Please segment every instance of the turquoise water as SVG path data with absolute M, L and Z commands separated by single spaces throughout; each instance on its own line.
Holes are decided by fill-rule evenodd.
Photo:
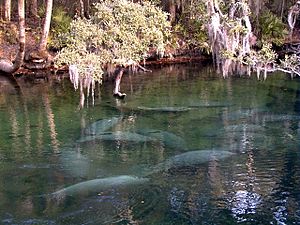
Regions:
M 272 74 L 264 81 L 251 77 L 231 77 L 224 80 L 208 65 L 194 64 L 155 68 L 152 73 L 125 75 L 121 85 L 122 91 L 127 93 L 126 99 L 120 100 L 112 97 L 113 85 L 109 82 L 95 90 L 95 100 L 88 98 L 83 109 L 79 109 L 79 95 L 67 78 L 59 77 L 36 80 L 21 78 L 15 83 L 0 76 L 0 224 L 191 224 L 300 224 L 300 79 L 291 80 L 286 74 Z

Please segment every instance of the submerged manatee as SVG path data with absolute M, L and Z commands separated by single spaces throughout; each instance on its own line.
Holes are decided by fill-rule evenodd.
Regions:
M 180 154 L 167 159 L 167 160 L 163 162 L 156 165 L 147 175 L 154 173 L 165 171 L 167 171 L 171 169 L 185 167 L 191 167 L 211 161 L 216 160 L 221 160 L 229 157 L 234 155 L 234 153 L 228 151 L 218 150 L 198 150 L 194 151 L 191 151 Z
M 147 182 L 150 179 L 146 178 L 141 178 L 132 176 L 122 175 L 123 176 L 118 176 L 105 178 L 97 179 L 90 180 L 75 184 L 71 186 L 62 189 L 50 194 L 51 198 L 58 199 L 62 199 L 67 196 L 83 195 L 87 195 L 93 193 L 98 193 L 102 191 L 108 191 L 106 190 L 125 188 L 129 186 L 142 184 Z
M 174 149 L 178 149 L 182 150 L 186 149 L 186 143 L 184 139 L 172 133 L 165 131 L 149 129 L 141 129 L 136 131 L 138 132 L 136 133 L 140 134 L 156 139 L 164 145 L 165 147 Z
M 143 111 L 163 112 L 174 112 L 172 113 L 181 112 L 185 112 L 191 110 L 191 108 L 185 107 L 146 107 L 140 106 L 136 108 Z
M 210 101 L 206 102 L 202 101 L 204 102 L 198 102 L 190 103 L 188 107 L 193 108 L 215 108 L 219 107 L 222 108 L 233 106 L 233 104 L 232 103 L 224 102 L 216 102 Z
M 122 118 L 118 117 L 111 117 L 113 118 L 99 120 L 91 124 L 84 129 L 84 133 L 87 135 L 97 135 L 102 133 L 110 129 L 114 126 L 121 121 Z
M 127 132 L 118 131 L 114 132 L 107 132 L 103 133 L 93 136 L 86 136 L 81 138 L 76 142 L 82 143 L 97 140 L 110 141 L 114 141 L 133 142 L 141 142 L 156 141 L 156 139 L 149 137 L 137 133 Z

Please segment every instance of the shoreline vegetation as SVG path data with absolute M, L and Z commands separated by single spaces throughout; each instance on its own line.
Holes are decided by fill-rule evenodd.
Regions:
M 217 43 L 219 46 L 223 40 L 216 40 L 218 34 L 225 25 L 220 23 L 220 17 L 226 17 L 222 11 L 222 5 L 223 1 L 207 1 L 207 11 L 212 20 L 210 25 L 207 20 L 205 25 L 207 28 L 208 32 L 212 32 L 214 36 L 212 41 L 205 40 L 202 44 L 207 46 L 195 46 L 187 41 L 186 33 L 187 29 L 196 29 L 189 27 L 185 28 L 179 27 L 185 25 L 183 20 L 191 20 L 191 18 L 183 18 L 187 12 L 183 12 L 183 9 L 176 9 L 175 12 L 168 12 L 168 19 L 172 24 L 172 38 L 176 40 L 176 45 L 168 45 L 162 58 L 151 49 L 147 54 L 151 56 L 144 59 L 144 65 L 158 64 L 183 63 L 192 61 L 211 60 L 219 61 L 218 57 L 223 57 L 226 53 L 215 51 L 222 50 L 212 47 Z M 26 25 L 25 29 L 26 33 L 26 54 L 24 58 L 24 62 L 17 74 L 21 74 L 33 72 L 44 69 L 45 66 L 38 66 L 38 59 L 32 59 L 31 51 L 38 46 L 43 27 L 41 22 L 45 19 L 45 15 L 41 14 L 45 11 L 45 6 L 41 5 L 39 11 L 39 15 L 26 15 Z M 48 51 L 49 61 L 45 69 L 56 70 L 62 70 L 67 71 L 68 67 L 64 65 L 60 67 L 54 66 L 54 60 L 59 52 L 59 45 L 53 44 L 55 42 L 61 41 L 54 38 L 55 35 L 62 34 L 61 30 L 65 30 L 70 25 L 65 23 L 71 23 L 73 17 L 68 14 L 62 6 L 57 6 L 52 13 L 52 24 L 50 32 L 51 34 L 48 41 Z M 0 58 L 4 58 L 13 61 L 18 51 L 18 19 L 11 16 L 10 21 L 0 20 Z M 285 36 L 280 37 L 280 41 L 271 39 L 271 45 L 275 44 L 276 49 L 280 52 L 284 49 L 283 45 L 291 45 L 300 43 L 298 32 L 298 23 L 299 7 L 300 1 L 298 1 L 288 9 L 281 9 L 287 11 L 288 15 L 285 15 L 286 25 L 282 31 Z M 251 0 L 248 5 L 243 1 L 236 1 L 236 6 L 228 10 L 231 15 L 231 19 L 243 22 L 247 31 L 245 36 L 249 36 L 255 40 L 249 40 L 254 43 L 244 43 L 249 49 L 250 45 L 255 45 L 259 42 L 263 42 L 263 40 L 257 40 L 257 35 L 252 32 L 251 22 L 253 23 L 254 18 L 250 18 L 249 14 L 254 14 L 250 6 Z M 171 5 L 160 7 L 165 10 L 170 11 Z M 57 29 L 55 24 L 61 22 L 62 29 Z M 197 7 L 202 7 L 202 11 L 204 10 L 200 0 Z M 234 14 L 239 14 L 238 19 L 234 19 Z M 60 17 L 66 17 L 65 21 L 61 18 L 56 20 L 55 18 Z M 202 28 L 201 32 L 206 33 L 206 30 Z M 261 5 L 267 6 L 262 0 Z M 198 19 L 200 21 L 205 22 L 203 18 Z M 149 1 L 157 4 L 158 1 Z M 258 17 L 259 15 L 251 15 L 253 17 Z M 79 15 L 73 15 L 74 19 Z M 287 34 L 287 28 L 291 31 Z M 163 5 L 163 1 L 161 1 L 160 6 Z M 182 18 L 176 20 L 180 15 Z M 235 29 L 242 29 L 240 26 Z M 240 48 L 241 43 L 237 43 Z M 44 56 L 35 56 L 37 58 Z M 216 62 L 217 68 L 219 62 Z M 184 6 L 176 6 L 179 8 Z M 230 40 L 232 42 L 238 40 Z M 243 34 L 244 31 L 238 35 Z M 83 15 L 85 12 L 81 12 Z
M 25 0 L 19 0 L 7 11 L 7 5 L 1 5 L 0 36 L 0 71 L 19 76 L 26 74 L 37 75 L 45 70 L 54 73 L 58 71 L 69 71 L 70 77 L 75 89 L 86 90 L 93 89 L 95 82 L 101 83 L 108 77 L 114 77 L 115 81 L 114 96 L 122 98 L 127 94 L 120 92 L 120 85 L 123 74 L 128 71 L 150 71 L 145 67 L 175 63 L 182 63 L 208 60 L 212 61 L 218 71 L 224 78 L 233 74 L 248 75 L 256 73 L 258 79 L 266 79 L 269 72 L 280 71 L 296 76 L 300 76 L 300 56 L 299 21 L 300 1 L 295 1 L 288 3 L 276 0 L 270 1 L 263 0 L 257 1 L 236 0 L 228 2 L 224 0 L 211 0 L 207 1 L 199 0 L 181 3 L 164 0 L 158 1 L 150 0 L 146 1 L 108 0 L 98 2 L 82 1 L 71 9 L 67 9 L 67 1 L 63 1 L 66 5 L 55 3 L 51 0 L 42 3 L 36 0 L 32 8 L 25 8 Z M 11 17 L 9 13 L 17 11 L 19 16 Z

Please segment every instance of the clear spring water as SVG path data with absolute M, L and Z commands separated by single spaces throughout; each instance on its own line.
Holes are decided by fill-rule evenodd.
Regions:
M 177 65 L 156 69 L 151 73 L 125 75 L 122 81 L 122 91 L 128 93 L 125 101 L 112 98 L 113 87 L 109 82 L 97 90 L 94 106 L 89 98 L 84 109 L 78 111 L 79 93 L 74 91 L 68 79 L 57 79 L 28 81 L 19 78 L 19 90 L 2 76 L 0 83 L 0 224 L 199 224 L 300 224 L 300 79 L 292 80 L 285 74 L 272 74 L 264 81 L 259 81 L 254 77 L 232 77 L 225 79 L 216 74 L 212 67 L 199 65 Z M 221 155 L 207 156 L 205 152 L 232 153 L 226 157 Z M 89 182 L 80 183 L 98 178 L 93 187 Z M 191 154 L 192 150 L 200 154 L 199 158 Z M 62 188 L 73 186 L 66 190 Z

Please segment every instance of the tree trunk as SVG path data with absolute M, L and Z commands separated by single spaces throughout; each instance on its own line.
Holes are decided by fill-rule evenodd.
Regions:
M 90 7 L 90 0 L 79 0 L 78 5 L 79 3 L 79 8 L 77 12 L 78 16 L 82 18 L 86 18 L 89 19 L 90 17 L 89 11 Z
M 292 37 L 293 32 L 298 16 L 300 12 L 300 4 L 298 4 L 298 1 L 296 4 L 292 6 L 289 10 L 288 17 L 288 24 L 290 28 L 290 34 Z
M 46 10 L 46 14 L 43 29 L 43 31 L 40 43 L 38 49 L 38 50 L 42 52 L 42 51 L 46 51 L 47 41 L 49 33 L 51 20 L 52 12 L 53 0 L 47 0 Z
M 4 18 L 2 18 L 6 21 L 10 21 L 11 19 L 11 0 L 4 0 Z
M 82 19 L 84 16 L 84 4 L 83 0 L 79 0 L 79 8 L 80 10 L 79 15 Z
M 90 8 L 90 0 L 84 0 L 84 17 L 88 19 L 90 19 L 90 10 L 89 12 Z
M 263 9 L 264 1 L 260 0 L 250 0 L 249 3 L 249 5 L 251 9 L 251 14 L 252 14 L 255 21 L 256 26 L 254 27 L 259 27 L 259 17 L 262 7 Z
M 174 2 L 174 0 L 162 0 L 161 2 L 163 9 L 169 13 L 169 20 L 172 24 L 173 23 L 175 22 L 176 14 L 176 6 Z
M 49 64 L 49 60 L 50 56 L 47 50 L 47 44 L 50 28 L 51 18 L 52 14 L 53 0 L 47 0 L 46 5 L 46 13 L 43 26 L 43 31 L 41 37 L 40 43 L 38 44 L 37 48 L 31 49 L 26 53 L 25 60 L 26 64 L 24 65 L 29 68 L 42 69 L 46 68 Z
M 4 59 L 0 59 L 0 71 L 2 71 L 6 73 L 13 73 L 17 71 L 21 66 L 23 62 L 25 51 L 25 5 L 24 0 L 18 0 L 18 5 L 19 33 L 19 50 L 13 64 L 10 60 Z
M 280 17 L 282 21 L 284 14 L 285 4 L 285 0 L 282 0 L 281 9 Z

